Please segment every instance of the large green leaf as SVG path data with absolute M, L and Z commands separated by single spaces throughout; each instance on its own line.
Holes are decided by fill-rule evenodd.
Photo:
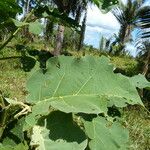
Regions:
M 89 143 L 90 150 L 126 150 L 127 148 L 127 144 L 129 136 L 128 135 L 128 131 L 122 127 L 119 123 L 116 122 L 111 125 L 110 122 L 106 121 L 105 119 L 101 117 L 97 117 L 92 120 L 92 122 L 85 121 L 84 125 L 85 127 L 86 132 L 88 136 L 91 140 Z
M 49 114 L 50 106 L 61 111 L 68 113 L 72 112 L 77 113 L 85 113 L 92 114 L 107 113 L 107 109 L 108 103 L 120 107 L 126 106 L 126 103 L 133 104 L 142 104 L 142 103 L 136 90 L 135 86 L 132 85 L 128 78 L 120 74 L 113 74 L 113 66 L 109 64 L 109 59 L 105 57 L 98 57 L 88 56 L 80 58 L 61 56 L 57 58 L 57 57 L 49 59 L 47 66 L 47 71 L 44 75 L 41 70 L 34 71 L 28 81 L 27 86 L 29 93 L 27 100 L 29 103 L 33 103 L 34 105 L 32 109 L 32 114 L 27 117 L 26 121 L 30 124 L 34 123 L 38 117 L 38 115 L 44 115 Z M 33 117 L 36 116 L 36 118 Z
M 84 150 L 87 146 L 87 142 L 85 134 L 77 125 L 73 122 L 71 114 L 67 114 L 60 112 L 57 111 L 52 113 L 47 117 L 45 118 L 41 121 L 40 122 L 44 123 L 43 126 L 34 126 L 33 129 L 32 139 L 30 144 L 34 147 L 36 146 L 37 148 L 37 150 L 71 150 Z

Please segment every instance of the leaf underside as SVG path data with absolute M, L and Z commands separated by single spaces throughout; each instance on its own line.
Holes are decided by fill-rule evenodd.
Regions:
M 47 65 L 47 71 L 44 75 L 41 70 L 34 70 L 27 83 L 27 89 L 29 92 L 27 99 L 28 102 L 34 104 L 32 110 L 32 114 L 27 116 L 26 123 L 30 126 L 34 125 L 38 118 L 42 115 L 47 115 L 52 108 L 67 113 L 76 113 L 97 114 L 104 113 L 106 116 L 107 112 L 107 107 L 114 105 L 118 107 L 125 107 L 127 103 L 130 104 L 139 104 L 143 105 L 135 87 L 128 78 L 120 74 L 115 74 L 113 71 L 113 66 L 109 63 L 109 59 L 103 56 L 101 57 L 86 56 L 84 57 L 78 58 L 67 56 L 58 56 L 60 57 L 49 58 Z
M 73 122 L 71 114 L 67 114 L 58 111 L 51 113 L 51 114 L 42 120 L 39 121 L 39 125 L 34 126 L 33 128 L 33 132 L 30 145 L 33 147 L 37 146 L 37 150 L 80 150 L 84 150 L 87 146 L 87 140 L 84 132 Z

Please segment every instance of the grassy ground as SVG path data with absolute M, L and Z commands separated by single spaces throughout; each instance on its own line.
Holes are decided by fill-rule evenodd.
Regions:
M 126 120 L 126 125 L 130 132 L 130 150 L 150 150 L 150 120 L 147 111 L 140 107 L 136 106 L 126 108 L 123 112 L 123 120 Z M 23 101 L 25 100 L 25 96 L 27 92 L 25 88 L 25 83 L 27 79 L 27 74 L 29 73 L 25 73 L 21 68 L 21 65 L 19 59 L 10 59 L 6 60 L 0 60 L 0 91 L 5 95 L 3 96 L 9 97 L 13 99 L 15 99 L 19 101 Z M 115 65 L 123 70 L 125 70 L 131 74 L 135 72 L 132 72 L 135 67 L 136 69 L 137 62 L 128 58 L 124 58 L 114 57 L 110 59 Z M 0 58 L 5 57 L 11 56 L 18 55 L 13 49 L 10 48 L 6 49 L 1 53 L 0 54 Z M 99 55 L 99 53 L 95 52 L 91 53 L 90 51 L 86 54 Z M 72 52 L 74 56 L 75 55 L 81 55 L 74 52 Z
M 21 68 L 21 64 L 19 59 L 8 59 L 6 60 L 0 60 L 0 90 L 5 97 L 9 97 L 13 99 L 15 99 L 19 101 L 24 101 L 26 92 L 25 87 L 25 83 L 27 76 L 27 75 Z M 8 48 L 3 51 L 4 52 L 0 54 L 0 58 L 5 57 L 15 56 L 17 55 L 18 57 L 18 53 L 17 53 L 12 49 Z
M 145 109 L 142 108 L 137 106 L 131 106 L 127 108 L 124 111 L 123 117 L 126 121 L 126 125 L 129 130 L 130 140 L 130 150 L 150 150 L 150 117 Z

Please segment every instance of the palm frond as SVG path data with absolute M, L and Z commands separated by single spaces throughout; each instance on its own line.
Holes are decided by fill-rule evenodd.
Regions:
M 117 20 L 121 25 L 126 23 L 126 21 L 124 13 L 122 9 L 118 7 L 115 8 L 111 10 L 113 11 L 111 11 L 113 15 L 114 15 Z
M 137 19 L 135 23 L 137 27 L 139 27 L 141 30 L 141 38 L 149 38 L 150 36 L 150 6 L 146 6 L 141 8 L 140 8 L 138 12 L 137 13 L 136 19 L 137 17 Z

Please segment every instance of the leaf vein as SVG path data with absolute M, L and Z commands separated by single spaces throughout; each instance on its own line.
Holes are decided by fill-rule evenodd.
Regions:
M 54 97 L 58 90 L 64 78 L 65 74 L 65 72 L 62 77 L 61 78 L 61 79 L 58 84 L 54 92 L 52 97 Z

